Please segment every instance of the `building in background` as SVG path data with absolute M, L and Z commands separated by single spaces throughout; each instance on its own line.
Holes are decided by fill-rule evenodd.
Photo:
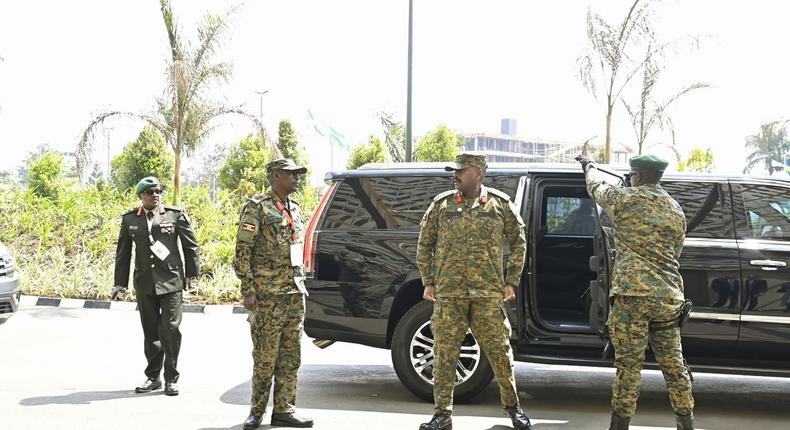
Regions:
M 539 163 L 568 163 L 575 162 L 574 157 L 583 152 L 584 142 L 566 142 L 553 140 L 524 138 L 517 135 L 517 123 L 515 119 L 506 118 L 501 120 L 500 134 L 482 133 L 462 134 L 465 140 L 461 151 L 478 151 L 487 155 L 489 162 L 516 162 Z M 627 164 L 628 160 L 633 154 L 633 150 L 626 145 L 615 143 L 613 147 L 613 153 L 612 164 Z M 601 145 L 601 143 L 588 145 L 587 153 L 594 157 Z

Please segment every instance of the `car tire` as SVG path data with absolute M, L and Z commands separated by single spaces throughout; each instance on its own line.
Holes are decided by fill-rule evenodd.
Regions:
M 391 345 L 391 355 L 394 368 L 398 377 L 405 387 L 418 397 L 433 403 L 432 364 L 433 360 L 429 359 L 427 365 L 419 359 L 423 356 L 433 357 L 433 335 L 430 329 L 430 320 L 433 309 L 433 303 L 422 301 L 407 311 L 399 322 L 394 332 Z M 473 351 L 477 350 L 477 358 L 464 358 L 458 362 L 468 371 L 467 375 L 460 383 L 456 382 L 454 393 L 454 401 L 458 403 L 466 402 L 478 394 L 489 385 L 494 376 L 489 362 L 475 340 L 471 333 L 467 333 L 462 349 L 474 356 Z M 423 339 L 429 338 L 430 342 Z

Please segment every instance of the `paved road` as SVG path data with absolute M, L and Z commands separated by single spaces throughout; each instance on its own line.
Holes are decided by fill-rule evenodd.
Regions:
M 248 412 L 251 362 L 248 326 L 243 315 L 219 314 L 185 314 L 182 326 L 184 337 L 180 363 L 182 395 L 170 398 L 158 393 L 135 395 L 132 388 L 143 379 L 142 339 L 137 312 L 125 310 L 96 310 L 26 307 L 0 328 L 0 429 L 175 429 L 204 430 L 239 429 Z M 398 381 L 390 365 L 389 351 L 339 343 L 321 351 L 305 339 L 298 405 L 302 414 L 315 418 L 317 429 L 414 429 L 432 413 L 432 406 L 413 397 Z M 609 388 L 614 371 L 608 369 L 518 364 L 516 368 L 521 399 L 537 430 L 606 429 L 608 424 Z M 699 429 L 787 429 L 790 416 L 790 379 L 697 374 L 695 388 Z M 649 370 L 644 373 L 643 393 L 632 429 L 675 429 L 661 374 Z M 493 384 L 470 404 L 456 406 L 454 429 L 494 430 L 511 428 L 499 408 L 497 387 Z

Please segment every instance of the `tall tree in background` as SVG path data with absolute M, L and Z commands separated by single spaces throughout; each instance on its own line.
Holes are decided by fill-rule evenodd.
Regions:
M 772 121 L 761 125 L 759 133 L 746 137 L 746 148 L 751 150 L 746 160 L 746 165 L 743 172 L 746 173 L 752 170 L 755 165 L 762 163 L 772 176 L 774 172 L 774 167 L 775 163 L 784 164 L 786 156 L 790 155 L 790 142 L 787 137 L 786 125 L 787 121 Z
M 621 97 L 622 102 L 629 116 L 632 127 L 634 131 L 638 149 L 638 154 L 642 154 L 645 143 L 651 130 L 657 126 L 662 130 L 669 129 L 672 137 L 669 146 L 677 155 L 678 153 L 675 143 L 675 131 L 670 117 L 667 111 L 669 107 L 681 97 L 695 90 L 710 87 L 708 83 L 698 82 L 691 84 L 664 100 L 657 100 L 655 96 L 654 91 L 664 69 L 663 65 L 659 61 L 659 56 L 653 52 L 653 45 L 648 42 L 642 76 L 642 86 L 637 104 L 629 104 L 625 98 Z
M 264 144 L 261 136 L 248 135 L 230 148 L 229 152 L 224 164 L 220 170 L 218 181 L 222 188 L 235 192 L 240 196 L 251 196 L 260 190 L 268 186 L 265 167 L 269 157 L 264 149 Z
M 111 160 L 111 182 L 119 192 L 127 192 L 138 183 L 141 178 L 149 176 L 156 176 L 166 187 L 170 185 L 174 172 L 173 161 L 169 154 L 163 138 L 157 129 L 147 125 L 140 133 L 135 141 L 131 142 L 124 147 L 123 152 Z
M 644 65 L 645 59 L 635 54 L 634 50 L 646 41 L 652 41 L 654 37 L 652 26 L 651 0 L 635 0 L 629 9 L 624 19 L 617 25 L 612 25 L 604 20 L 600 15 L 588 10 L 587 29 L 588 46 L 585 53 L 577 59 L 580 79 L 587 90 L 597 99 L 599 92 L 606 94 L 606 111 L 605 154 L 604 163 L 610 163 L 612 154 L 611 141 L 611 126 L 614 107 L 623 90 Z
M 299 142 L 295 129 L 289 120 L 285 119 L 279 122 L 278 129 L 278 138 L 277 145 L 283 157 L 293 159 L 297 165 L 307 165 L 307 158 Z
M 691 151 L 687 160 L 680 160 L 676 170 L 681 172 L 686 171 L 709 173 L 713 171 L 714 167 L 714 158 L 710 148 L 703 150 L 700 148 L 696 148 Z
M 29 174 L 28 181 L 28 188 L 36 195 L 54 200 L 58 198 L 60 190 L 63 185 L 63 170 L 62 165 L 63 157 L 60 153 L 49 150 L 29 160 L 28 165 L 28 170 Z
M 141 114 L 117 111 L 105 112 L 94 118 L 83 133 L 77 148 L 78 169 L 81 179 L 93 151 L 93 130 L 112 116 L 128 116 L 143 120 L 159 131 L 174 154 L 174 171 L 172 201 L 175 205 L 179 202 L 181 163 L 182 155 L 192 153 L 214 130 L 213 120 L 222 115 L 235 114 L 248 118 L 257 127 L 260 135 L 266 134 L 258 118 L 236 107 L 229 107 L 220 102 L 209 98 L 209 91 L 216 82 L 227 82 L 231 75 L 231 67 L 227 62 L 213 62 L 228 28 L 229 17 L 238 9 L 234 8 L 221 16 L 207 14 L 198 26 L 196 43 L 192 44 L 183 37 L 178 26 L 169 0 L 160 0 L 162 17 L 168 37 L 170 54 L 168 60 L 166 90 L 162 97 L 156 99 L 157 108 L 156 112 Z
M 347 169 L 352 170 L 368 163 L 380 163 L 385 161 L 386 156 L 384 146 L 379 138 L 371 135 L 367 144 L 361 144 L 356 146 L 351 150 L 347 164 Z
M 453 161 L 463 143 L 463 138 L 448 127 L 444 125 L 439 125 L 436 129 L 430 132 L 418 141 L 415 153 L 414 161 L 430 162 Z

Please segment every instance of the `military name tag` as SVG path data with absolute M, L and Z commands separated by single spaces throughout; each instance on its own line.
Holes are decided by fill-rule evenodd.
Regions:
M 290 244 L 290 259 L 291 265 L 295 267 L 302 266 L 303 262 L 303 252 L 301 244 Z
M 170 252 L 168 248 L 160 242 L 158 240 L 152 244 L 150 248 L 156 257 L 163 261 L 164 261 L 167 256 L 169 256 Z

